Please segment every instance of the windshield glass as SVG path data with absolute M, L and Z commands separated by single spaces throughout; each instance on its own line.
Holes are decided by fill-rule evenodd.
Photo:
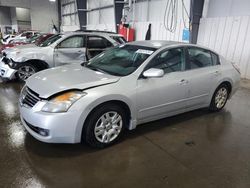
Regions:
M 49 46 L 50 45 L 62 37 L 62 35 L 58 34 L 59 35 L 55 35 L 49 38 L 43 42 L 38 45 L 38 46 L 43 47 Z
M 28 43 L 32 43 L 38 38 L 42 35 L 41 34 L 37 34 L 28 39 L 27 40 Z
M 121 76 L 125 76 L 130 74 L 136 70 L 156 49 L 142 46 L 128 45 L 123 45 L 106 51 L 97 56 L 90 60 L 86 66 L 87 67 L 91 69 L 107 73 L 112 75 Z

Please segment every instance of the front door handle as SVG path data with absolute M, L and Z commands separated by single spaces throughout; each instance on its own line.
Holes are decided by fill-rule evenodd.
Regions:
M 181 84 L 179 85 L 184 85 L 188 83 L 188 80 L 184 79 L 182 79 L 179 83 Z

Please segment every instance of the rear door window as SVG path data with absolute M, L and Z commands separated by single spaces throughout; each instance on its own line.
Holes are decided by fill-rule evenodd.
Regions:
M 114 46 L 112 44 L 112 43 L 105 38 L 96 36 L 89 36 L 88 39 L 87 43 L 88 47 L 88 48 L 92 49 L 90 48 L 95 49 L 103 49 Z
M 208 67 L 213 65 L 213 62 L 212 57 L 210 51 L 204 49 L 192 47 L 190 48 L 188 48 L 189 64 L 189 68 L 191 69 L 195 69 L 199 68 Z
M 125 44 L 126 42 L 126 41 L 123 37 L 119 36 L 111 36 L 111 38 L 120 44 Z
M 211 52 L 212 59 L 213 63 L 213 65 L 220 65 L 220 63 L 218 55 L 214 54 L 216 53 Z

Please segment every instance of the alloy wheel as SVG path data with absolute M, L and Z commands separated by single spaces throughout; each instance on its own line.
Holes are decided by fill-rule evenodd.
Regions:
M 34 68 L 28 65 L 27 65 L 20 67 L 18 71 L 18 77 L 22 80 L 24 81 L 34 74 L 36 72 Z
M 94 130 L 95 137 L 99 142 L 104 143 L 109 143 L 116 139 L 119 135 L 122 129 L 123 124 L 122 117 L 121 115 L 114 111 L 109 111 L 102 115 L 97 121 L 95 125 Z
M 215 104 L 218 109 L 222 108 L 225 104 L 227 100 L 228 96 L 228 92 L 226 88 L 224 87 L 223 87 L 219 89 L 216 94 L 215 99 Z

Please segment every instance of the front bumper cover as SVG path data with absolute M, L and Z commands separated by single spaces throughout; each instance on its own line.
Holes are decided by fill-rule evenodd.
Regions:
M 39 105 L 39 103 L 32 108 L 27 107 L 23 106 L 19 103 L 20 115 L 22 123 L 26 130 L 35 138 L 40 141 L 48 143 L 78 143 L 81 141 L 76 138 L 76 130 L 79 117 L 79 113 L 71 112 L 69 111 L 65 113 L 48 113 L 42 112 L 36 109 Z M 48 135 L 45 136 L 38 132 L 40 130 L 46 130 L 48 134 Z M 33 129 L 35 128 L 36 130 Z
M 15 73 L 16 75 L 17 70 L 12 68 L 2 60 L 6 57 L 2 57 L 1 61 L 0 62 L 0 77 L 4 79 L 8 79 L 11 80 L 15 78 Z

